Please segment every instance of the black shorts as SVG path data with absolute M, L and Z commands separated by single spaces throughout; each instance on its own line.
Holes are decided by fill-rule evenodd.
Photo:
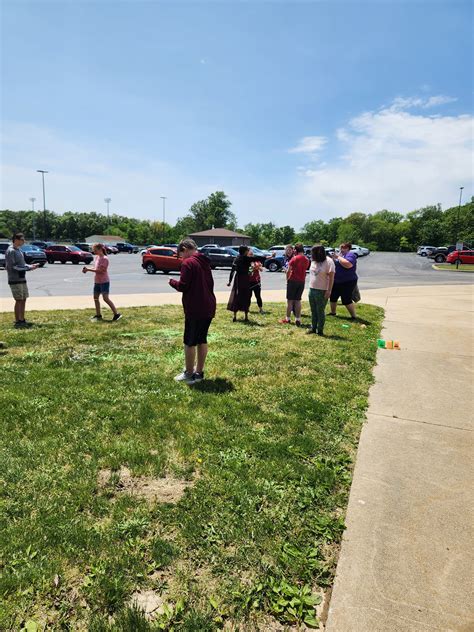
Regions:
M 206 319 L 195 319 L 185 318 L 184 343 L 187 346 L 194 346 L 207 343 L 207 336 L 210 325 L 212 321 L 212 318 Z
M 337 302 L 340 296 L 342 305 L 350 305 L 353 301 L 352 297 L 353 291 L 357 283 L 357 280 L 353 280 L 348 282 L 340 283 L 334 283 L 331 293 L 330 298 L 330 302 Z
M 301 300 L 304 288 L 304 282 L 295 281 L 289 280 L 287 283 L 287 287 L 286 296 L 287 300 L 297 301 Z

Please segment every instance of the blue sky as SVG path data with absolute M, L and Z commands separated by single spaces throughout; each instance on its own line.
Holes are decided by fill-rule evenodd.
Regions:
M 250 221 L 273 221 L 298 227 L 310 220 L 361 211 L 372 212 L 384 208 L 405 212 L 429 203 L 455 204 L 459 185 L 465 187 L 465 198 L 472 196 L 472 3 L 455 1 L 413 2 L 139 2 L 93 1 L 31 2 L 4 0 L 2 23 L 2 78 L 3 169 L 1 208 L 28 208 L 31 195 L 41 203 L 41 181 L 35 169 L 47 169 L 47 206 L 53 210 L 105 210 L 104 197 L 112 197 L 111 210 L 150 220 L 160 216 L 161 195 L 167 195 L 167 216 L 171 222 L 185 214 L 192 203 L 221 188 L 229 195 L 241 226 Z

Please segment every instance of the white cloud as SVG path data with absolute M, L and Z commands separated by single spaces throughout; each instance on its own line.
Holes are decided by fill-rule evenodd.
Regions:
M 294 153 L 313 154 L 321 150 L 327 142 L 327 138 L 320 136 L 307 136 L 302 138 L 299 142 L 296 147 L 290 149 L 288 153 Z
M 401 111 L 413 108 L 427 109 L 451 103 L 456 102 L 457 98 L 444 95 L 436 95 L 427 98 L 425 97 L 398 97 L 394 99 L 390 107 L 391 111 Z
M 300 178 L 300 200 L 306 206 L 312 203 L 317 216 L 345 215 L 354 210 L 372 212 L 385 208 L 406 212 L 427 204 L 441 202 L 445 207 L 455 204 L 460 185 L 470 187 L 473 177 L 473 148 L 474 118 L 468 115 L 450 116 L 416 115 L 401 108 L 401 103 L 397 100 L 397 108 L 390 106 L 375 112 L 367 112 L 350 120 L 345 127 L 337 131 L 334 149 L 338 150 L 337 156 L 329 165 L 310 168 Z

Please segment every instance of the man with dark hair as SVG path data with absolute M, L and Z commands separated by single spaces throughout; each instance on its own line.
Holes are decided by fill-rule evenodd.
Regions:
M 185 368 L 183 372 L 175 377 L 175 381 L 182 381 L 190 385 L 204 380 L 204 366 L 208 350 L 207 341 L 208 330 L 216 311 L 216 300 L 213 290 L 214 284 L 209 260 L 202 254 L 198 252 L 196 243 L 190 239 L 181 240 L 177 250 L 183 260 L 179 280 L 171 279 L 169 283 L 171 287 L 183 293 L 182 302 L 185 315 L 184 344 Z
M 306 277 L 306 273 L 309 267 L 310 263 L 308 259 L 304 254 L 304 246 L 300 243 L 296 243 L 294 249 L 295 255 L 289 260 L 287 272 L 287 294 L 286 292 L 287 304 L 286 317 L 280 321 L 283 324 L 290 324 L 291 320 L 291 313 L 294 312 L 295 316 L 295 322 L 296 326 L 301 326 L 301 300 L 304 288 Z
M 25 328 L 30 327 L 33 325 L 25 320 L 25 313 L 26 301 L 29 295 L 26 279 L 26 272 L 39 268 L 38 264 L 27 265 L 20 247 L 24 244 L 25 240 L 23 233 L 15 233 L 12 238 L 12 244 L 7 250 L 5 254 L 5 266 L 7 271 L 8 281 L 15 302 L 14 309 L 15 319 L 14 328 Z

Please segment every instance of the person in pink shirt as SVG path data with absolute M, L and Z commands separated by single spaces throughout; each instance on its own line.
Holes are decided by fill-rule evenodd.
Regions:
M 117 310 L 114 304 L 109 298 L 110 284 L 110 279 L 108 273 L 109 260 L 106 255 L 106 251 L 103 244 L 95 243 L 92 247 L 93 254 L 96 255 L 93 267 L 84 266 L 82 270 L 83 273 L 91 272 L 95 273 L 93 293 L 96 313 L 90 320 L 97 321 L 102 320 L 100 301 L 101 293 L 105 303 L 109 306 L 113 313 L 113 321 L 119 320 L 122 316 Z
M 335 265 L 332 259 L 326 255 L 325 248 L 321 245 L 314 245 L 311 250 L 311 254 L 312 260 L 310 268 L 310 278 L 309 299 L 312 317 L 312 326 L 306 333 L 313 334 L 324 335 L 325 313 L 325 309 L 333 287 L 335 274 Z

